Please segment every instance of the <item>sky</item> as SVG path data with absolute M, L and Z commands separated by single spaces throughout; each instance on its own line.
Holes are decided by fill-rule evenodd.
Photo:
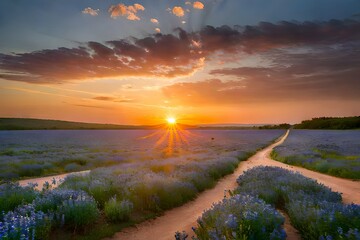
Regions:
M 0 7 L 0 117 L 55 119 L 73 121 L 140 125 L 162 123 L 169 115 L 186 124 L 217 124 L 221 123 L 258 124 L 296 123 L 313 117 L 330 116 L 360 116 L 360 0 L 203 0 L 199 1 L 177 0 L 116 1 L 110 0 L 1 0 Z

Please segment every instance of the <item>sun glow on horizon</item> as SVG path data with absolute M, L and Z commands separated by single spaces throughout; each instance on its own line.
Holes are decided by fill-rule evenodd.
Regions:
M 176 122 L 176 118 L 172 117 L 168 117 L 166 120 L 169 125 L 173 125 L 176 124 L 177 120 Z
M 173 116 L 168 116 L 163 120 L 167 122 L 158 126 L 157 130 L 153 132 L 146 136 L 140 138 L 140 139 L 155 138 L 156 142 L 154 148 L 154 149 L 161 150 L 164 156 L 171 156 L 174 154 L 178 154 L 183 151 L 187 151 L 188 145 L 188 138 L 195 135 L 191 133 L 187 130 L 183 128 L 181 124 L 177 124 L 177 119 Z

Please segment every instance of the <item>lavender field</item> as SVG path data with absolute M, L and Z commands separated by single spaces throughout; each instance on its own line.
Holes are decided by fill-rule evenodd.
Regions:
M 313 180 L 281 168 L 268 166 L 253 168 L 247 171 L 237 179 L 238 187 L 234 192 L 233 196 L 213 205 L 212 208 L 203 213 L 202 217 L 198 219 L 195 231 L 197 238 L 201 240 L 212 239 L 286 239 L 286 234 L 283 228 L 284 218 L 278 210 L 284 210 L 289 216 L 292 225 L 300 232 L 302 239 L 317 239 L 321 240 L 330 239 L 360 239 L 360 205 L 341 203 L 341 195 L 322 185 Z
M 213 130 L 188 132 L 192 136 L 186 143 L 180 144 L 160 143 L 151 137 L 151 131 L 29 131 L 1 132 L 1 164 L 0 173 L 5 174 L 11 173 L 14 178 L 20 177 L 19 169 L 32 168 L 49 164 L 48 173 L 58 171 L 67 171 L 66 167 L 62 169 L 57 168 L 58 162 L 67 161 L 79 165 L 79 169 L 94 168 L 87 176 L 70 176 L 56 189 L 51 188 L 52 183 L 46 184 L 41 191 L 34 190 L 34 186 L 21 187 L 14 183 L 3 183 L 0 187 L 0 238 L 17 239 L 24 235 L 23 239 L 45 239 L 51 236 L 61 239 L 67 239 L 76 236 L 89 236 L 93 239 L 98 239 L 120 230 L 123 226 L 155 216 L 166 210 L 183 204 L 195 198 L 199 192 L 211 187 L 222 177 L 233 172 L 240 161 L 245 160 L 258 149 L 266 146 L 283 134 L 283 130 L 237 130 L 221 131 Z M 80 165 L 78 158 L 86 164 Z M 110 167 L 107 161 L 112 161 Z
M 280 135 L 284 131 L 259 131 L 253 130 L 231 131 L 212 130 L 186 131 L 186 142 L 175 141 L 169 142 L 168 138 L 161 142 L 158 136 L 163 134 L 164 130 L 154 136 L 155 130 L 55 130 L 45 130 L 35 131 L 0 131 L 0 179 L 15 179 L 25 177 L 32 177 L 93 169 L 99 167 L 115 165 L 121 163 L 132 163 L 136 164 L 142 161 L 181 157 L 185 159 L 187 155 L 207 155 L 216 156 L 227 152 L 236 151 L 240 154 L 254 151 Z
M 300 166 L 312 170 L 343 178 L 360 179 L 360 130 L 291 130 L 290 134 L 283 144 L 275 148 L 272 154 L 272 157 L 277 160 L 288 164 Z

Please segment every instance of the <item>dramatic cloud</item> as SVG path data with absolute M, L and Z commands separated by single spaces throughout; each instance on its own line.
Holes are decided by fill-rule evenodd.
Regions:
M 117 40 L 104 43 L 90 42 L 87 45 L 76 48 L 62 48 L 51 50 L 45 50 L 28 53 L 12 55 L 0 54 L 0 78 L 35 83 L 59 83 L 76 80 L 96 78 L 119 78 L 127 76 L 160 77 L 172 77 L 189 75 L 204 65 L 204 59 L 202 55 L 192 51 L 190 36 L 185 31 L 178 29 L 174 35 L 170 34 L 165 35 L 160 33 L 143 39 Z
M 113 18 L 115 19 L 120 16 L 124 16 L 129 20 L 136 21 L 140 20 L 140 17 L 137 15 L 138 11 L 143 11 L 146 9 L 140 4 L 134 3 L 136 4 L 127 6 L 121 3 L 122 4 L 112 5 L 108 10 L 108 11 L 110 14 L 111 18 Z
M 207 26 L 199 33 L 202 37 L 203 45 L 206 50 L 214 50 L 218 49 L 234 51 L 234 47 L 240 47 L 241 50 L 249 53 L 290 46 L 296 46 L 314 44 L 334 44 L 339 42 L 360 41 L 360 22 L 352 20 L 331 20 L 326 22 L 307 22 L 301 23 L 284 21 L 277 24 L 263 22 L 256 26 L 247 26 L 243 27 L 239 26 L 232 28 L 225 26 L 218 28 Z
M 285 71 L 286 64 L 301 60 L 297 60 L 280 49 L 302 48 L 325 49 L 320 55 L 311 56 L 304 64 L 304 74 L 315 66 L 322 66 L 321 62 L 330 65 L 329 58 L 335 60 L 331 63 L 334 67 L 346 63 L 345 67 L 352 68 L 356 62 L 349 62 L 346 58 L 360 59 L 360 52 L 356 51 L 360 41 L 360 22 L 352 20 L 333 20 L 326 22 L 308 22 L 302 23 L 282 22 L 278 24 L 262 23 L 256 26 L 234 27 L 223 26 L 218 28 L 208 26 L 198 32 L 188 33 L 181 29 L 176 29 L 173 34 L 164 34 L 158 33 L 141 39 L 131 38 L 127 40 L 116 40 L 103 43 L 93 42 L 85 43 L 75 48 L 63 48 L 15 54 L 0 54 L 0 78 L 4 79 L 34 83 L 59 83 L 98 78 L 119 78 L 131 76 L 156 77 L 169 77 L 186 76 L 203 67 L 205 59 L 211 59 L 215 53 L 221 52 L 230 57 L 239 58 L 245 52 L 249 54 L 268 54 L 267 58 L 284 67 L 275 70 L 280 71 Z M 211 74 L 235 76 L 236 69 L 221 69 L 228 72 L 215 71 Z M 250 73 L 255 76 L 265 69 L 259 69 Z M 319 59 L 319 64 L 310 61 L 317 58 L 323 56 L 324 60 Z M 354 74 L 343 69 L 345 76 Z M 313 63 L 307 68 L 305 63 Z M 341 48 L 343 51 L 334 51 Z M 330 52 L 334 55 L 325 55 Z
M 183 8 L 179 6 L 176 6 L 172 9 L 172 13 L 178 17 L 183 17 L 185 13 Z
M 157 19 L 153 18 L 151 18 L 150 21 L 155 24 L 158 24 L 159 22 Z
M 204 8 L 204 4 L 203 3 L 199 1 L 195 1 L 193 4 L 193 8 L 198 9 L 203 9 Z
M 93 9 L 90 7 L 85 8 L 82 12 L 84 14 L 88 14 L 92 16 L 97 16 L 100 10 L 98 9 Z
M 274 62 L 273 66 L 265 67 L 243 67 L 214 70 L 210 73 L 217 77 L 225 76 L 233 76 L 235 80 L 229 81 L 223 81 L 216 79 L 191 83 L 179 83 L 162 88 L 164 93 L 173 102 L 179 104 L 232 104 L 262 102 L 277 102 L 297 100 L 360 100 L 360 83 L 359 79 L 360 73 L 360 43 L 350 46 L 320 47 L 297 53 L 294 50 L 293 54 L 283 50 L 276 50 L 266 55 L 271 55 Z

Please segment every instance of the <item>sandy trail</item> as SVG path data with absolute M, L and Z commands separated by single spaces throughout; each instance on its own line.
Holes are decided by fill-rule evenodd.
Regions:
M 317 180 L 321 183 L 329 187 L 334 191 L 341 192 L 345 203 L 360 203 L 360 182 L 337 178 L 298 167 L 292 166 L 275 161 L 270 158 L 270 153 L 275 146 L 282 144 L 290 132 L 288 130 L 285 135 L 278 141 L 255 154 L 246 161 L 240 163 L 238 167 L 233 174 L 227 176 L 220 180 L 214 188 L 207 190 L 202 193 L 194 200 L 182 206 L 165 212 L 163 216 L 139 224 L 134 227 L 124 229 L 123 231 L 115 234 L 112 239 L 120 239 L 143 240 L 141 239 L 174 240 L 174 232 L 185 230 L 189 235 L 190 240 L 192 233 L 191 227 L 196 225 L 197 218 L 201 216 L 204 210 L 209 209 L 213 203 L 223 200 L 224 194 L 224 190 L 231 190 L 237 187 L 236 180 L 243 172 L 253 167 L 263 165 L 281 167 L 293 171 L 297 171 L 306 176 Z M 289 223 L 288 218 L 285 225 L 289 239 L 300 239 L 296 230 Z
M 52 188 L 56 188 L 67 176 L 72 175 L 85 175 L 89 173 L 91 171 L 89 170 L 84 170 L 86 171 L 75 172 L 57 175 L 30 179 L 22 180 L 19 181 L 20 186 L 26 186 L 30 183 L 34 184 L 38 184 L 39 185 L 35 188 L 38 190 L 41 190 L 43 186 L 44 182 L 48 182 L 50 185 L 55 177 L 56 183 L 55 185 L 52 185 Z

